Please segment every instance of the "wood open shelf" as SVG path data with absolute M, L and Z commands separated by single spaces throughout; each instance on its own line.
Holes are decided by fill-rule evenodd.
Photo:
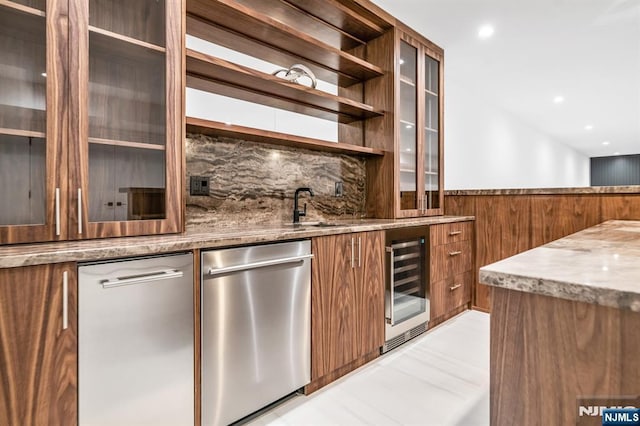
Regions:
M 145 143 L 128 141 L 107 139 L 97 138 L 93 137 L 89 137 L 88 140 L 89 143 L 105 145 L 126 147 L 133 148 L 145 149 L 154 150 L 165 151 L 165 147 L 164 145 Z
M 342 123 L 348 123 L 359 120 L 383 115 L 383 113 L 374 110 L 371 106 L 342 97 L 337 96 L 305 86 L 288 82 L 286 80 L 195 51 L 187 49 L 186 60 L 187 86 L 193 88 L 265 105 L 279 108 Z
M 348 86 L 385 74 L 382 69 L 357 57 L 312 37 L 307 34 L 232 0 L 187 0 L 187 33 L 237 51 L 283 66 L 301 62 L 312 70 L 319 79 L 343 86 Z
M 363 8 L 358 6 L 356 2 L 350 1 L 328 0 L 319 1 L 315 0 L 281 0 L 287 3 L 294 5 L 298 8 L 312 15 L 318 19 L 364 42 L 367 42 L 382 35 L 392 27 L 393 23 L 388 20 L 384 19 L 379 15 L 374 14 Z
M 0 6 L 4 6 L 11 9 L 28 14 L 36 16 L 42 17 L 46 16 L 44 11 L 40 10 L 27 6 L 21 4 L 6 0 L 0 0 Z
M 336 153 L 345 154 L 367 156 L 380 156 L 384 155 L 384 151 L 371 148 L 304 137 L 240 126 L 227 124 L 219 122 L 189 117 L 186 117 L 186 129 L 187 133 L 193 133 L 202 134 L 210 136 L 220 136 L 276 145 Z

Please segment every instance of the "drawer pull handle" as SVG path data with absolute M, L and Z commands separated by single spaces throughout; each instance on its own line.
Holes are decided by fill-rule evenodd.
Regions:
M 462 251 L 451 251 L 453 252 L 448 252 L 449 256 L 456 256 L 462 254 Z
M 459 230 L 457 231 L 453 231 L 449 232 L 449 236 L 454 236 L 458 235 L 462 233 L 463 232 Z
M 450 291 L 453 291 L 461 287 L 463 285 L 461 284 L 457 284 L 455 285 L 451 287 L 450 286 Z

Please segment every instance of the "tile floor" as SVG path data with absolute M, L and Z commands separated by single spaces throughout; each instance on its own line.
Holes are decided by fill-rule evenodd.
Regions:
M 346 425 L 403 425 L 458 426 L 489 425 L 489 314 L 473 311 L 467 311 L 436 328 L 353 372 L 310 396 L 298 396 L 254 419 L 249 424 L 253 426 Z

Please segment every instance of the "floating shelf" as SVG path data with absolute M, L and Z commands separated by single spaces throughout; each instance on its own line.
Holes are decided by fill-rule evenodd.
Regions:
M 165 151 L 166 149 L 164 145 L 152 144 L 146 143 L 117 140 L 97 138 L 93 137 L 89 137 L 88 140 L 89 143 L 105 145 L 126 147 L 152 150 Z
M 380 156 L 384 155 L 384 151 L 371 148 L 342 143 L 337 143 L 323 140 L 304 137 L 240 126 L 227 124 L 219 122 L 187 117 L 186 120 L 186 129 L 187 133 L 195 133 L 213 136 L 220 136 L 234 138 L 256 142 L 328 152 L 366 156 Z
M 351 1 L 329 0 L 318 1 L 316 0 L 281 0 L 287 3 L 291 4 L 323 21 L 332 26 L 364 42 L 367 42 L 382 35 L 394 25 L 388 20 L 382 18 L 362 7 L 358 6 L 356 2 Z
M 348 86 L 385 74 L 382 69 L 359 58 L 314 38 L 271 17 L 231 0 L 187 0 L 187 33 L 237 51 L 277 64 L 288 65 L 302 62 L 312 70 L 319 79 L 343 86 Z
M 288 82 L 286 80 L 195 51 L 187 49 L 186 60 L 187 86 L 193 88 L 243 100 L 283 109 L 342 123 L 348 123 L 359 120 L 383 115 L 383 113 L 375 111 L 371 106 L 345 98 L 333 95 L 305 86 Z

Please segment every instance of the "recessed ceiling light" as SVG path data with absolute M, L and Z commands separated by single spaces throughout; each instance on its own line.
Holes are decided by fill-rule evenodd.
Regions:
M 583 128 L 585 128 L 585 130 L 589 131 L 593 130 L 593 127 L 595 126 L 591 125 L 587 125 Z
M 399 62 L 400 65 L 403 65 L 405 63 L 404 59 L 400 59 Z
M 610 142 L 609 141 L 606 141 L 602 142 L 602 145 L 606 145 L 605 146 L 610 144 Z
M 479 28 L 478 33 L 478 37 L 482 39 L 486 39 L 490 37 L 494 34 L 494 27 L 491 25 L 484 25 Z
M 564 102 L 564 97 L 562 96 L 556 96 L 553 98 L 553 102 L 557 104 Z

